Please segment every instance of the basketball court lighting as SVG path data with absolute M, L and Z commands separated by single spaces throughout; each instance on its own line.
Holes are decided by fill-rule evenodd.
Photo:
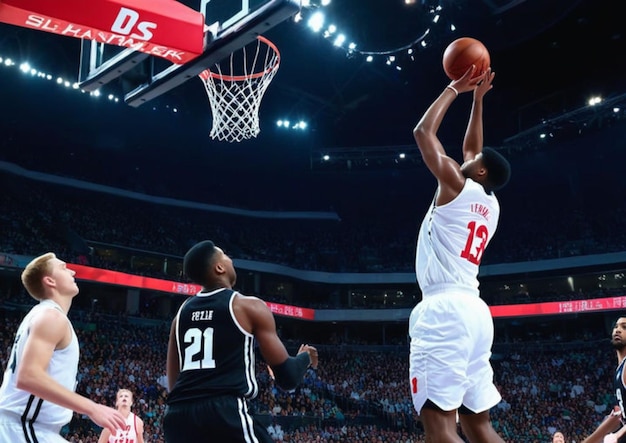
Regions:
M 324 156 L 322 157 L 324 161 L 329 161 L 330 157 L 328 154 L 324 154 L 326 155 L 322 155 Z
M 314 32 L 319 32 L 323 26 L 324 22 L 324 14 L 318 11 L 311 16 L 308 21 L 307 24 Z
M 356 43 L 352 42 L 348 45 L 348 47 L 351 51 L 352 50 L 356 49 L 356 45 L 357 47 Z
M 282 120 L 278 120 L 276 123 L 278 127 L 282 127 L 283 126 L 283 122 Z
M 301 2 L 301 6 L 303 7 L 307 7 L 311 6 L 310 0 L 302 0 Z
M 372 55 L 368 55 L 366 58 L 366 62 L 371 62 L 373 61 L 373 57 Z
M 58 83 L 56 84 L 61 84 L 63 83 L 63 79 L 60 77 L 58 77 L 56 81 Z
M 12 66 L 14 64 L 10 58 L 6 58 L 8 59 L 5 59 L 4 64 L 7 66 Z
M 339 34 L 336 38 L 333 45 L 339 47 L 342 46 L 346 39 L 345 35 L 343 34 Z
M 596 97 L 591 97 L 588 101 L 588 105 L 593 106 L 594 106 L 602 102 L 602 98 L 598 96 L 594 96 Z
M 620 108 L 619 107 L 615 107 L 612 109 L 614 113 L 616 113 L 620 112 Z
M 30 65 L 27 63 L 25 62 L 21 64 L 19 68 L 22 72 L 27 73 L 30 69 Z
M 331 2 L 331 0 L 322 0 L 321 2 L 321 6 L 328 6 Z
M 337 29 L 336 25 L 332 24 L 328 26 L 328 29 L 327 27 L 329 33 L 332 34 L 337 31 Z
M 405 159 L 406 156 L 405 153 L 400 153 L 399 156 L 400 159 Z

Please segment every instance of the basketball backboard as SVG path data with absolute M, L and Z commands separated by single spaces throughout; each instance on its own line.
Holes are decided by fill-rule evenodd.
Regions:
M 87 91 L 94 91 L 113 81 L 119 81 L 125 102 L 133 107 L 137 107 L 198 76 L 201 72 L 228 56 L 234 51 L 252 42 L 260 35 L 294 15 L 300 10 L 300 0 L 182 0 L 183 4 L 204 14 L 205 21 L 204 50 L 199 56 L 185 63 L 176 64 L 169 58 L 151 55 L 131 49 L 86 39 L 82 40 L 78 83 L 80 88 Z M 142 23 L 134 23 L 131 18 L 122 26 L 127 26 L 130 21 L 140 32 Z

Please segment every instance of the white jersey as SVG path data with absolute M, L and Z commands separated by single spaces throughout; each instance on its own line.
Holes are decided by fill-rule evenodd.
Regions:
M 46 309 L 56 309 L 63 312 L 60 306 L 51 300 L 45 300 L 34 306 L 22 321 L 17 331 L 0 390 L 0 414 L 6 417 L 14 415 L 24 423 L 28 423 L 30 427 L 40 425 L 59 429 L 71 421 L 73 411 L 37 397 L 29 392 L 16 388 L 16 374 L 20 364 L 24 348 L 30 329 L 30 325 L 34 316 Z M 72 339 L 67 347 L 53 352 L 47 371 L 52 378 L 66 388 L 74 391 L 76 387 L 76 380 L 79 357 L 79 346 L 77 337 L 69 319 L 68 324 L 72 331 Z
M 444 205 L 436 206 L 434 198 L 419 230 L 415 265 L 417 280 L 424 297 L 449 291 L 469 293 L 479 295 L 478 286 L 479 265 L 486 247 L 496 231 L 500 210 L 498 201 L 494 194 L 487 194 L 481 184 L 470 179 L 466 179 L 463 189 L 455 199 Z
M 137 417 L 134 413 L 130 412 L 126 419 L 126 424 L 125 429 L 118 429 L 115 435 L 110 435 L 108 439 L 108 443 L 137 443 Z

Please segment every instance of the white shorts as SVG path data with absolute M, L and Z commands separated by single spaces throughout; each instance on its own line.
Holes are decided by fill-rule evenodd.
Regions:
M 67 443 L 68 441 L 61 437 L 59 428 L 51 426 L 49 427 L 36 424 L 30 427 L 27 421 L 23 426 L 18 415 L 6 414 L 0 413 L 0 442 L 23 443 L 31 443 L 35 442 L 44 443 Z
M 479 413 L 487 410 L 500 403 L 501 397 L 493 382 L 493 371 L 490 361 L 494 333 L 493 320 L 488 307 L 483 300 L 475 295 L 446 293 L 426 297 L 413 309 L 409 321 L 409 333 L 411 338 L 409 370 L 410 388 L 415 409 L 419 414 L 427 399 L 445 411 L 457 410 L 462 405 L 474 412 Z

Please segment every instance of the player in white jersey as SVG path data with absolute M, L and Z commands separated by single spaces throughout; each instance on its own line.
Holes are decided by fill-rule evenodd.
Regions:
M 426 165 L 438 181 L 436 193 L 419 231 L 416 256 L 416 275 L 423 297 L 413 310 L 409 318 L 410 350 L 410 387 L 415 408 L 425 429 L 426 441 L 449 442 L 463 442 L 457 432 L 457 415 L 464 433 L 471 442 L 504 442 L 491 425 L 488 411 L 502 399 L 493 382 L 493 371 L 489 361 L 493 339 L 493 321 L 488 307 L 479 296 L 477 276 L 482 255 L 497 227 L 500 209 L 493 192 L 506 184 L 510 175 L 509 161 L 492 149 L 483 147 L 483 128 L 482 123 L 483 97 L 491 89 L 494 74 L 490 71 L 474 78 L 475 67 L 471 67 L 462 78 L 451 82 L 431 105 L 416 126 L 413 133 Z M 441 123 L 448 109 L 459 94 L 473 91 L 472 108 L 463 143 L 463 165 L 447 155 L 437 135 Z
M 144 424 L 141 418 L 140 418 L 130 410 L 133 404 L 133 395 L 131 391 L 127 389 L 119 389 L 116 395 L 116 408 L 126 418 L 126 426 L 122 429 L 118 429 L 116 433 L 112 433 L 107 429 L 103 429 L 99 438 L 98 443 L 144 443 Z
M 32 260 L 26 267 L 20 277 L 28 293 L 39 302 L 24 318 L 17 331 L 0 390 L 0 442 L 54 443 L 67 441 L 59 435 L 61 427 L 71 421 L 72 411 L 87 415 L 97 424 L 114 430 L 125 425 L 124 417 L 114 409 L 96 403 L 75 393 L 77 368 L 79 359 L 79 344 L 72 325 L 67 316 L 73 299 L 79 291 L 74 278 L 75 272 L 52 253 L 47 253 Z

